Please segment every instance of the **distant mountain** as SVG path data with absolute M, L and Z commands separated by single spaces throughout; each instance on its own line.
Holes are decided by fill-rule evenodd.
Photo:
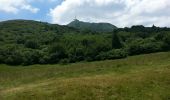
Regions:
M 88 30 L 96 32 L 111 32 L 115 29 L 117 28 L 117 27 L 109 23 L 92 23 L 80 21 L 76 19 L 67 25 L 70 27 L 71 27 L 82 30 Z

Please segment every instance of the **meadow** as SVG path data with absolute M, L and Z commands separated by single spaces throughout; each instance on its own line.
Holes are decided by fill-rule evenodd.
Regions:
M 75 63 L 64 65 L 59 64 L 49 65 L 39 65 L 21 66 L 23 65 L 17 66 L 12 66 L 1 64 L 0 67 L 0 100 L 170 100 L 170 52 L 159 52 L 161 53 L 143 54 L 145 55 L 132 56 L 122 59 L 91 62 L 83 62 Z

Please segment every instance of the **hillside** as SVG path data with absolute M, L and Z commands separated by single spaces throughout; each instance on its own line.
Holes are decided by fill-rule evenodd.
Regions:
M 120 28 L 116 29 L 112 32 L 94 32 L 85 30 L 83 31 L 72 27 L 53 24 L 29 20 L 11 20 L 9 21 L 0 22 L 0 100 L 33 100 L 31 99 L 45 100 L 49 99 L 54 100 L 112 100 L 116 99 L 119 100 L 161 100 L 168 100 L 170 97 L 170 66 L 170 42 L 170 28 L 162 28 L 154 26 L 152 27 L 145 27 L 141 25 L 133 26 L 130 28 Z M 154 53 L 159 52 L 161 53 Z
M 0 65 L 0 100 L 36 100 L 34 99 L 43 100 L 48 100 L 46 99 L 55 100 L 133 100 L 169 100 L 170 96 L 170 52 L 161 52 L 163 53 L 158 53 L 142 55 L 129 57 L 124 59 L 116 60 L 109 60 L 105 61 L 93 62 L 84 63 L 84 62 L 66 65 L 33 65 L 28 67 L 24 66 L 14 66 Z
M 108 48 L 111 48 L 111 34 L 94 34 L 83 32 L 83 33 L 78 30 L 77 29 L 66 26 L 59 25 L 36 21 L 28 20 L 8 20 L 10 21 L 6 21 L 0 22 L 0 63 L 4 63 L 12 65 L 17 65 L 21 64 L 25 65 L 36 64 L 57 63 L 61 62 L 62 63 L 67 63 L 80 61 L 85 60 L 85 56 L 88 61 L 94 60 L 89 56 L 95 57 L 98 53 L 95 51 L 98 50 L 100 52 L 104 50 L 108 50 Z M 81 50 L 86 50 L 86 52 L 82 53 L 83 51 Z M 97 53 L 92 53 L 95 52 Z
M 89 30 L 95 32 L 113 32 L 113 30 L 117 28 L 117 27 L 109 23 L 92 23 L 80 21 L 76 19 L 75 20 L 69 23 L 68 26 L 73 27 L 77 29 L 84 30 Z
M 162 28 L 154 26 L 152 27 L 145 27 L 141 25 L 135 26 L 130 27 L 132 28 L 120 28 L 116 29 L 112 32 L 94 32 L 85 30 L 85 31 L 66 26 L 59 25 L 36 21 L 28 20 L 10 20 L 8 21 L 0 22 L 0 64 L 17 65 L 22 65 L 45 64 L 65 64 L 78 62 L 85 61 L 96 61 L 105 60 L 118 59 L 125 58 L 129 56 L 134 55 L 144 54 L 157 52 L 170 51 L 170 28 L 165 28 L 167 27 Z
M 2 35 L 2 32 L 6 32 L 11 33 L 20 32 L 20 34 L 28 33 L 32 34 L 30 33 L 36 33 L 36 34 L 45 32 L 49 32 L 50 30 L 50 32 L 59 33 L 73 32 L 77 31 L 76 29 L 65 26 L 58 25 L 56 24 L 52 24 L 44 22 L 37 21 L 31 20 L 24 20 L 20 19 L 22 20 L 12 20 L 4 21 L 0 22 L 0 30 Z

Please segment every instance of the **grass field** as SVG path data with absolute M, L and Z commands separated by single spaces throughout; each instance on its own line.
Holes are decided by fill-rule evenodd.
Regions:
M 136 56 L 129 57 L 125 59 L 113 60 L 102 61 L 94 62 L 83 62 L 74 64 L 64 65 L 43 65 L 21 66 L 14 66 L 0 65 L 0 100 L 170 100 L 170 52 L 164 52 L 160 53 L 156 53 Z

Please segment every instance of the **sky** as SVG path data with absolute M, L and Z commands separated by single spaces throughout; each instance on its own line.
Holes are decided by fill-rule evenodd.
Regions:
M 80 20 L 82 21 L 91 22 L 106 22 L 110 23 L 119 27 L 129 27 L 133 25 L 137 25 L 152 26 L 153 24 L 157 26 L 164 27 L 170 27 L 170 0 L 0 0 L 0 21 L 15 19 L 21 19 L 34 20 L 64 25 L 74 20 L 75 16 Z

